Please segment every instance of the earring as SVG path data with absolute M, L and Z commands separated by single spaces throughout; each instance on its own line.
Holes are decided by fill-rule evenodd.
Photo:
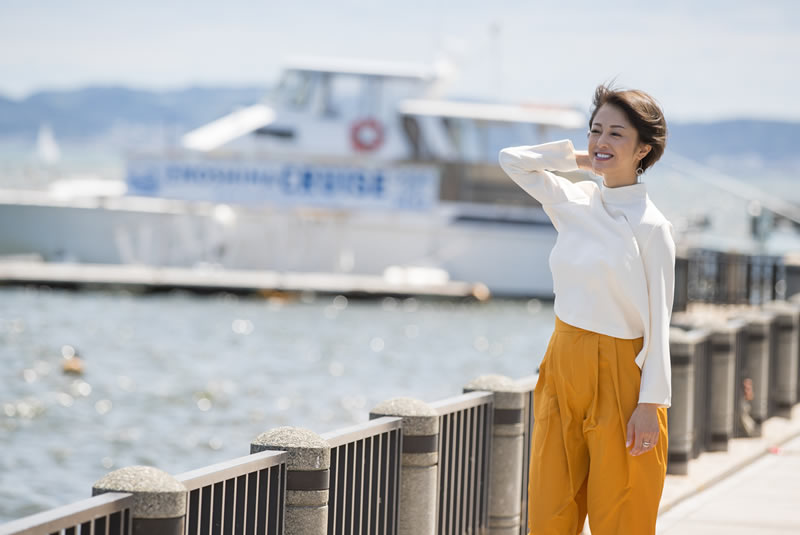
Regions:
M 641 182 L 641 177 L 644 171 L 644 170 L 640 165 L 636 170 L 636 177 L 637 183 Z

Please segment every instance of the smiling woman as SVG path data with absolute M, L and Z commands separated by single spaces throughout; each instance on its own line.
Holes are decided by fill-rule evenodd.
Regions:
M 625 184 L 632 163 L 638 177 L 663 156 L 666 144 L 667 128 L 663 113 L 652 97 L 642 91 L 636 90 L 617 91 L 602 85 L 596 89 L 593 101 L 593 111 L 590 118 L 589 145 L 588 155 L 591 160 L 591 170 L 604 177 L 604 183 L 610 186 Z
M 499 162 L 508 175 L 541 203 L 559 234 L 550 257 L 555 293 L 556 326 L 541 364 L 534 394 L 534 424 L 529 477 L 529 525 L 531 535 L 550 533 L 579 533 L 587 515 L 594 535 L 626 533 L 653 534 L 666 472 L 667 446 L 667 409 L 671 402 L 671 376 L 668 337 L 673 298 L 675 249 L 671 225 L 650 200 L 639 176 L 662 156 L 666 140 L 666 121 L 654 99 L 640 90 L 620 91 L 601 86 L 595 91 L 587 151 L 575 151 L 570 140 L 503 149 Z M 574 183 L 550 171 L 572 171 L 578 168 L 591 171 L 603 177 L 602 186 L 592 181 Z

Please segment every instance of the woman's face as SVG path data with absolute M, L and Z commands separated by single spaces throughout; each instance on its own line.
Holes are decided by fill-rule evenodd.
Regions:
M 650 146 L 640 143 L 636 129 L 629 121 L 622 110 L 612 104 L 604 104 L 598 109 L 591 126 L 588 139 L 588 150 L 595 173 L 604 177 L 607 185 L 619 185 L 630 182 L 635 176 L 639 161 L 650 151 Z

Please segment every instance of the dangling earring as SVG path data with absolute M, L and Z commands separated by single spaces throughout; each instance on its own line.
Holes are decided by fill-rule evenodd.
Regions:
M 641 177 L 644 171 L 640 163 L 640 165 L 636 170 L 636 182 L 639 183 L 641 182 Z

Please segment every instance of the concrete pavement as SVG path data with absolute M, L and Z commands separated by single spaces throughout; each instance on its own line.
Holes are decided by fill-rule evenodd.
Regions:
M 739 535 L 743 534 L 776 535 L 800 534 L 800 403 L 793 408 L 791 419 L 774 417 L 764 422 L 761 437 L 731 439 L 727 452 L 704 453 L 690 463 L 688 476 L 667 475 L 657 525 L 657 535 Z M 587 522 L 583 534 L 592 535 Z
M 800 437 L 796 437 L 777 449 L 769 453 L 716 484 L 686 499 L 659 516 L 657 527 L 657 535 L 737 535 L 741 534 L 786 535 L 800 533 Z

